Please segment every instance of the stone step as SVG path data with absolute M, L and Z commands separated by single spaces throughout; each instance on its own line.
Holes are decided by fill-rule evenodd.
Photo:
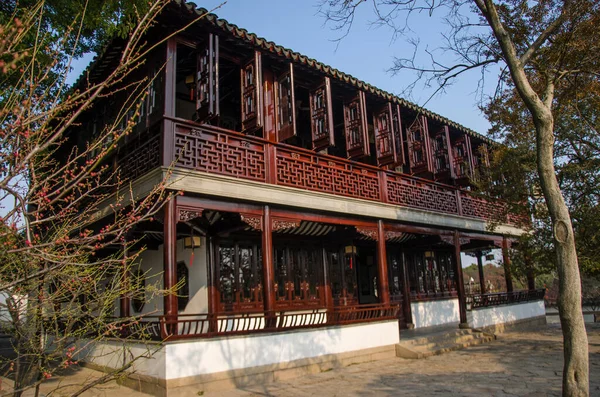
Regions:
M 426 337 L 418 338 L 422 343 L 413 343 L 413 340 L 404 341 L 396 345 L 396 356 L 411 359 L 419 359 L 441 354 L 465 348 L 471 346 L 489 342 L 495 340 L 495 335 L 477 331 L 466 333 L 462 332 L 456 333 L 452 332 L 447 334 L 445 339 L 439 337 L 439 335 L 432 335 L 431 340 Z
M 466 335 L 470 335 L 473 333 L 471 329 L 458 329 L 454 330 L 436 333 L 419 337 L 411 337 L 407 339 L 403 340 L 402 332 L 400 336 L 401 343 L 408 345 L 418 345 L 431 342 L 442 341 L 450 339 L 456 337 L 461 337 Z
M 409 345 L 416 349 L 426 349 L 430 350 L 434 349 L 439 346 L 444 346 L 450 344 L 460 344 L 485 337 L 485 336 L 480 333 L 472 333 L 474 334 L 469 334 L 458 336 L 453 338 L 441 339 L 436 340 L 428 343 L 414 344 Z

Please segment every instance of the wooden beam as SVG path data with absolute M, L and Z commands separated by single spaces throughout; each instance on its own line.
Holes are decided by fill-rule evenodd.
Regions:
M 236 203 L 211 199 L 191 196 L 181 196 L 177 198 L 177 203 L 183 207 L 194 208 L 217 211 L 262 215 L 263 211 L 262 207 L 258 205 L 247 204 L 243 203 Z

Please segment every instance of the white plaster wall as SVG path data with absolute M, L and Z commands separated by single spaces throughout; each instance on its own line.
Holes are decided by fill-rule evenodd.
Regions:
M 411 302 L 411 308 L 413 321 L 415 328 L 419 328 L 445 324 L 450 323 L 455 323 L 460 322 L 459 305 L 458 299 L 449 299 L 445 300 L 430 301 L 416 302 Z
M 518 304 L 476 309 L 472 311 L 472 322 L 471 327 L 478 328 L 497 324 L 501 324 L 514 321 L 541 316 L 545 316 L 545 308 L 543 300 L 534 302 L 520 303 Z
M 177 261 L 184 261 L 188 268 L 189 278 L 189 287 L 190 299 L 184 311 L 179 311 L 180 314 L 187 314 L 208 313 L 207 264 L 206 239 L 202 237 L 200 247 L 193 250 L 183 248 L 183 239 L 177 240 L 176 255 Z M 146 275 L 146 284 L 147 288 L 146 297 L 146 303 L 141 313 L 135 313 L 132 306 L 131 311 L 132 314 L 163 315 L 163 295 L 155 291 L 163 288 L 163 245 L 160 245 L 157 250 L 147 250 L 142 253 L 138 259 L 142 269 Z M 154 294 L 151 289 L 155 290 Z
M 171 379 L 279 363 L 329 354 L 335 354 L 395 344 L 399 342 L 398 322 L 394 321 L 306 330 L 285 333 L 232 337 L 172 343 L 165 345 L 166 359 L 169 364 L 166 368 L 166 379 Z
M 127 372 L 133 372 L 150 376 L 161 379 L 165 379 L 166 369 L 166 364 L 164 347 L 159 344 L 152 343 L 147 344 L 137 343 L 130 343 L 115 341 L 102 341 L 80 340 L 76 342 L 77 348 L 75 358 L 78 360 L 88 362 L 103 367 L 118 369 L 137 358 L 133 365 Z

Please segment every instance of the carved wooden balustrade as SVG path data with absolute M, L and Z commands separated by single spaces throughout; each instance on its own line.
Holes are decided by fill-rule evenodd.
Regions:
M 117 162 L 120 172 L 121 178 L 125 180 L 132 180 L 141 176 L 160 165 L 161 143 L 161 136 L 157 133 L 151 134 L 147 132 L 126 143 L 119 151 L 117 157 Z
M 467 308 L 472 309 L 482 308 L 496 306 L 543 300 L 545 293 L 545 289 L 538 289 L 534 290 L 528 290 L 509 292 L 479 294 L 467 296 Z
M 165 140 L 172 139 L 173 152 L 170 160 L 174 166 L 210 173 L 350 197 L 398 205 L 430 211 L 484 219 L 498 219 L 498 214 L 506 213 L 506 204 L 500 201 L 491 201 L 474 195 L 457 187 L 382 169 L 377 167 L 280 143 L 273 143 L 266 140 L 211 126 L 192 123 L 181 119 L 169 119 L 174 127 L 166 133 Z M 519 216 L 508 216 L 509 223 L 517 223 Z
M 164 316 L 160 320 L 161 339 L 175 340 L 176 339 L 203 338 L 228 335 L 248 334 L 252 333 L 285 331 L 297 329 L 350 324 L 377 321 L 398 320 L 399 305 L 368 304 L 370 305 L 361 305 L 297 311 L 277 311 L 264 313 L 222 314 L 199 314 L 179 315 L 177 319 L 170 319 Z

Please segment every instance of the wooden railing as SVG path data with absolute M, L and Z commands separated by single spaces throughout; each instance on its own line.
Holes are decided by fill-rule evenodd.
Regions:
M 299 329 L 387 320 L 393 320 L 398 319 L 399 305 L 392 305 L 371 304 L 325 309 L 318 309 L 298 311 L 285 311 L 236 314 L 199 314 L 179 315 L 175 320 L 164 316 L 160 318 L 160 338 L 169 340 L 199 338 L 256 333 L 285 331 Z
M 427 210 L 483 219 L 497 219 L 506 212 L 506 203 L 487 200 L 456 187 L 383 169 L 369 165 L 280 143 L 275 143 L 259 138 L 211 126 L 198 124 L 180 119 L 169 119 L 172 129 L 166 133 L 165 141 L 171 141 L 172 152 L 170 161 L 177 167 L 303 189 Z M 508 217 L 509 223 L 516 223 L 519 217 Z
M 539 289 L 535 290 L 529 290 L 509 292 L 467 295 L 467 309 L 471 310 L 473 309 L 512 304 L 541 300 L 544 300 L 545 289 Z

